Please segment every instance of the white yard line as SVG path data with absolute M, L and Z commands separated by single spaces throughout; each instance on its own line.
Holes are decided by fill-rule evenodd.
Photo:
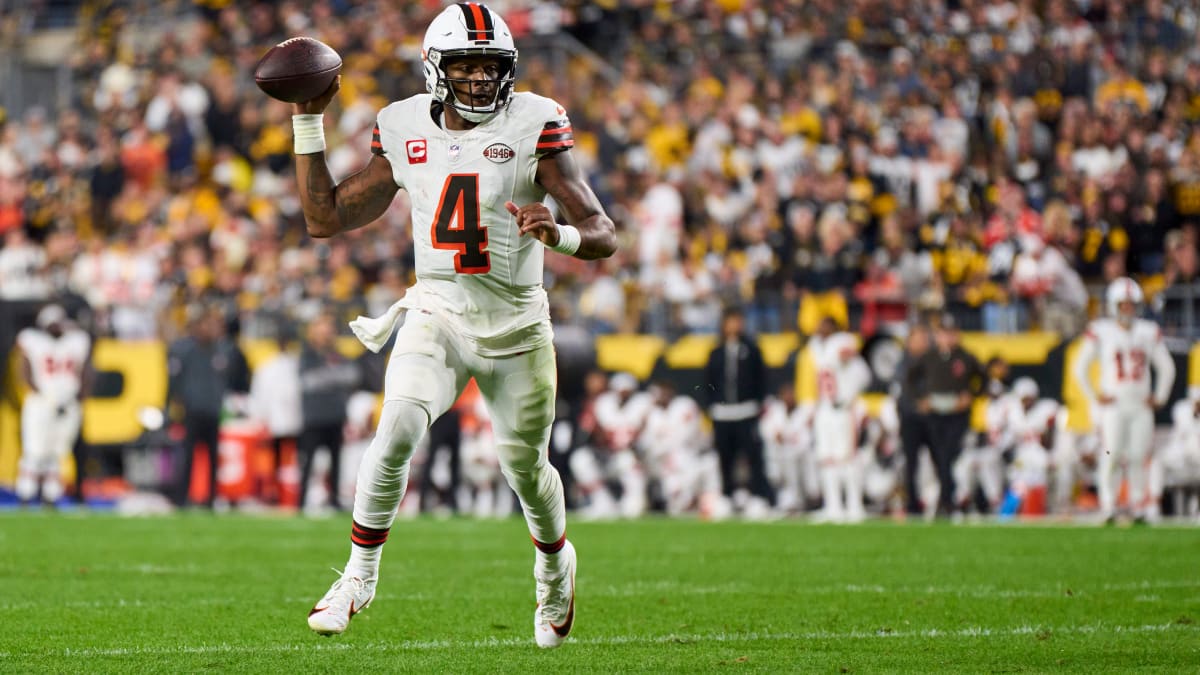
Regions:
M 1171 623 L 1126 626 L 1101 624 L 1056 626 L 1028 625 L 1009 627 L 974 627 L 950 629 L 927 629 L 911 631 L 895 631 L 887 629 L 843 632 L 823 631 L 799 632 L 683 633 L 660 635 L 621 635 L 574 639 L 569 642 L 577 645 L 594 646 L 642 645 L 657 644 L 738 643 L 793 641 L 845 641 L 875 639 L 949 639 L 1054 634 L 1107 635 L 1181 632 L 1192 633 L 1200 632 L 1200 625 Z M 231 645 L 227 643 L 170 647 L 141 647 L 66 649 L 49 652 L 22 653 L 0 652 L 0 658 L 16 658 L 33 656 L 71 658 L 229 654 L 301 653 L 321 651 L 362 651 L 385 652 L 485 649 L 532 646 L 531 638 L 496 638 L 467 641 L 455 640 L 437 640 L 354 643 L 318 640 L 315 636 L 310 642 L 296 644 Z
M 851 594 L 882 595 L 945 595 L 963 598 L 992 599 L 1043 598 L 1047 599 L 1096 597 L 1100 592 L 1141 591 L 1131 600 L 1137 602 L 1161 602 L 1162 596 L 1147 591 L 1200 588 L 1200 580 L 1164 580 L 1107 584 L 1095 587 L 1075 586 L 1065 581 L 1051 587 L 1010 589 L 987 586 L 889 586 L 874 584 L 850 584 L 798 587 L 793 591 L 799 595 L 828 595 Z M 53 605 L 32 601 L 0 603 L 0 611 L 21 611 L 50 607 L 86 610 L 143 609 L 157 607 L 184 607 L 233 605 L 243 601 L 233 596 L 200 598 L 184 601 L 121 599 L 74 600 Z M 695 586 L 675 581 L 664 580 L 592 587 L 586 591 L 589 597 L 638 597 L 660 593 L 678 596 L 729 595 L 750 592 L 751 588 L 747 583 L 737 582 L 707 586 Z M 398 591 L 378 593 L 377 599 L 383 601 L 432 601 L 445 597 L 439 593 Z M 309 604 L 314 598 L 297 596 L 279 597 L 279 602 L 287 604 Z M 478 597 L 495 597 L 503 594 L 481 592 Z M 520 584 L 528 583 L 522 578 Z

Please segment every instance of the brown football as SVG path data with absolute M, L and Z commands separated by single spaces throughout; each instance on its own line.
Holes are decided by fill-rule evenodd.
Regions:
M 319 96 L 328 88 L 340 71 L 342 60 L 338 53 L 326 44 L 310 37 L 295 37 L 280 43 L 272 48 L 259 60 L 254 73 L 256 82 L 260 89 L 270 96 L 279 100 L 295 103 L 306 102 Z

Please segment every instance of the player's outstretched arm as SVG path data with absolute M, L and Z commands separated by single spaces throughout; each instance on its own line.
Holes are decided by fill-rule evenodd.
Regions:
M 590 188 L 570 151 L 564 151 L 539 159 L 536 180 L 555 200 L 568 223 L 579 231 L 580 245 L 573 255 L 579 259 L 591 260 L 610 257 L 617 249 L 615 226 Z M 515 217 L 521 233 L 534 236 L 547 246 L 554 247 L 559 243 L 559 231 L 548 208 L 540 202 L 519 207 L 510 202 L 506 206 Z
M 366 167 L 337 184 L 329 172 L 323 152 L 295 155 L 299 192 L 309 235 L 316 238 L 328 237 L 367 225 L 382 215 L 399 189 L 392 176 L 390 161 L 378 155 L 372 155 Z M 322 114 L 340 87 L 340 75 L 323 95 L 308 102 L 294 104 L 294 114 L 302 115 Z

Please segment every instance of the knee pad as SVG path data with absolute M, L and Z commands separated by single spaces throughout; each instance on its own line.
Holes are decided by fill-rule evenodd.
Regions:
M 430 414 L 423 405 L 407 400 L 400 399 L 386 401 L 382 409 L 374 443 L 387 456 L 405 459 L 409 457 L 431 423 Z

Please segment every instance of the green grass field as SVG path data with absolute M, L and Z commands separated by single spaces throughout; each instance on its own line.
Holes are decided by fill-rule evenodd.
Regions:
M 318 520 L 188 514 L 165 518 L 129 519 L 98 515 L 0 513 L 0 672 L 617 672 L 709 671 L 896 672 L 1132 671 L 1195 672 L 1200 668 L 1200 529 L 1124 529 L 874 524 L 839 528 L 787 522 L 756 524 L 652 520 L 570 526 L 580 559 L 576 628 L 570 642 L 556 651 L 539 651 L 532 643 L 532 550 L 522 521 L 421 520 L 397 523 L 386 551 L 376 602 L 339 638 L 312 635 L 305 624 L 306 612 L 336 576 L 329 568 L 345 562 L 349 518 Z

